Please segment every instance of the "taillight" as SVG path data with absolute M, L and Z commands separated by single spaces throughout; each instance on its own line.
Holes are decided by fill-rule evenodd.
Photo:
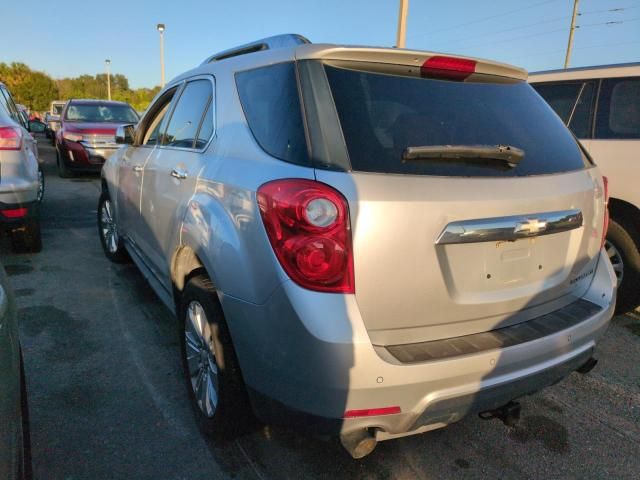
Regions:
M 610 217 L 608 208 L 609 196 L 608 177 L 603 176 L 604 207 L 604 216 L 602 236 L 601 244 L 601 248 L 603 247 L 605 242 L 609 224 L 609 219 Z
M 454 57 L 440 56 L 433 56 L 426 60 L 421 67 L 421 76 L 442 79 L 462 81 L 475 72 L 476 65 L 476 61 Z
M 352 244 L 348 204 L 346 200 L 339 192 L 325 184 L 314 181 L 301 179 L 288 179 L 269 182 L 258 188 L 257 200 L 269 240 L 280 263 L 287 274 L 294 282 L 307 289 L 324 292 L 343 293 L 355 293 Z
M 0 127 L 0 150 L 19 150 L 22 148 L 22 144 L 23 134 L 21 129 L 17 127 Z

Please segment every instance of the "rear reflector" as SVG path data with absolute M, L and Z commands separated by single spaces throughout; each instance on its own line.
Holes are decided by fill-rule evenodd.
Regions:
M 369 409 L 353 410 L 349 410 L 345 412 L 344 417 L 345 419 L 348 418 L 365 417 L 387 415 L 402 413 L 399 406 L 392 406 L 390 407 L 386 407 Z
M 7 218 L 21 218 L 25 216 L 26 216 L 28 209 L 26 208 L 16 208 L 18 209 L 13 209 L 1 210 L 2 215 L 6 217 Z
M 421 75 L 425 77 L 460 81 L 464 80 L 475 72 L 476 65 L 476 61 L 452 57 L 440 56 L 433 56 L 426 60 L 421 67 Z

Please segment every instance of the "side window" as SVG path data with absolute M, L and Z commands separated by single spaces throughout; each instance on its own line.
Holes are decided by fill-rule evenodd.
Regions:
M 583 83 L 581 82 L 575 82 L 573 83 L 551 84 L 537 84 L 533 85 L 534 89 L 540 94 L 560 117 L 566 125 L 569 120 Z
M 177 87 L 166 94 L 157 101 L 158 105 L 153 107 L 157 111 L 147 125 L 142 141 L 142 145 L 155 145 L 160 143 L 161 132 L 163 132 L 166 125 L 166 116 L 171 104 L 171 101 L 177 90 Z
M 294 63 L 288 62 L 236 73 L 236 82 L 243 109 L 250 129 L 260 147 L 269 154 L 284 161 L 300 164 L 308 164 L 309 162 L 296 79 Z
M 164 136 L 161 145 L 186 148 L 193 148 L 196 143 L 198 132 L 205 112 L 212 98 L 212 83 L 208 80 L 197 80 L 188 82 L 182 93 L 172 114 Z
M 595 90 L 595 81 L 585 82 L 570 120 L 569 127 L 578 138 L 591 138 L 591 129 L 593 114 L 593 102 Z
M 599 98 L 596 120 L 595 137 L 601 139 L 640 139 L 640 77 L 629 78 L 607 79 L 602 82 Z
M 12 119 L 22 125 L 22 121 L 20 117 L 16 106 L 10 94 L 6 88 L 0 88 L 0 100 Z

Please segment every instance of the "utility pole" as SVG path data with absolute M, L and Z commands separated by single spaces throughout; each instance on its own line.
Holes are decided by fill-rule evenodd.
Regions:
M 398 26 L 397 31 L 396 48 L 405 48 L 406 42 L 406 24 L 409 4 L 409 0 L 400 0 L 399 9 Z
M 110 79 L 110 63 L 111 63 L 110 59 L 106 59 L 105 62 L 107 73 L 107 87 L 108 99 L 110 102 L 111 98 L 111 94 Z
M 165 77 L 164 54 L 164 45 L 163 36 L 165 29 L 165 24 L 157 24 L 157 29 L 160 35 L 160 53 L 161 75 L 161 88 L 163 88 L 165 84 Z
M 575 27 L 576 18 L 578 14 L 578 10 L 579 0 L 574 0 L 574 4 L 572 17 L 567 48 L 564 66 L 565 70 L 569 66 L 573 42 Z

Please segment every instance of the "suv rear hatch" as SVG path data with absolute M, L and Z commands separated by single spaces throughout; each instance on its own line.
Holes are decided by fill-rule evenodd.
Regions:
M 386 52 L 382 63 L 375 62 L 375 55 L 358 52 L 346 56 L 344 49 L 337 57 L 298 61 L 313 160 L 324 167 L 316 169 L 316 179 L 337 188 L 349 201 L 353 238 L 356 298 L 364 321 L 374 345 L 398 345 L 467 335 L 516 324 L 564 307 L 582 296 L 590 284 L 601 245 L 604 211 L 602 181 L 596 169 L 557 116 L 527 83 L 521 71 L 465 59 L 439 60 L 430 71 L 428 57 L 418 59 L 423 68 L 403 64 L 407 52 L 398 52 L 398 65 L 388 61 L 394 54 Z M 354 60 L 360 54 L 367 61 Z

